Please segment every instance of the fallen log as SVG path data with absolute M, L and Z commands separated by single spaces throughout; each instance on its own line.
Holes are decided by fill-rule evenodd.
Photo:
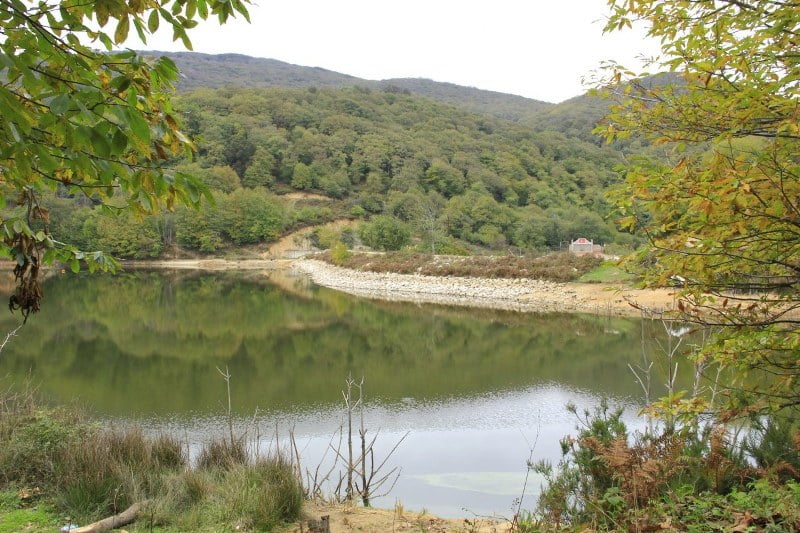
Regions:
M 130 524 L 136 520 L 140 511 L 149 501 L 136 502 L 124 511 L 118 514 L 87 525 L 79 528 L 70 530 L 70 533 L 97 533 L 106 532 Z

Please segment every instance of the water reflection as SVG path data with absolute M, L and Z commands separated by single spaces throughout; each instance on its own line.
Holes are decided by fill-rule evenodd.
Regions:
M 104 420 L 141 423 L 153 431 L 171 430 L 187 437 L 195 446 L 225 426 L 219 419 L 226 387 L 216 368 L 228 368 L 232 376 L 233 406 L 240 421 L 255 419 L 265 435 L 271 435 L 274 427 L 294 427 L 309 463 L 321 454 L 341 421 L 341 388 L 348 373 L 366 378 L 367 428 L 383 431 L 379 442 L 387 446 L 408 430 L 412 431 L 393 459 L 404 471 L 393 495 L 377 503 L 391 506 L 397 496 L 406 507 L 463 517 L 462 506 L 476 513 L 507 512 L 533 443 L 536 457 L 558 458 L 558 438 L 571 431 L 575 422 L 563 407 L 569 400 L 589 409 L 605 396 L 632 407 L 639 404 L 640 391 L 627 366 L 641 358 L 642 324 L 637 320 L 567 314 L 537 315 L 369 301 L 310 285 L 307 280 L 284 273 L 174 273 L 137 272 L 115 276 L 56 275 L 45 283 L 46 303 L 0 355 L 0 375 L 15 383 L 29 376 L 53 402 L 81 401 Z M 15 317 L 7 315 L 0 323 L 0 332 L 15 328 Z
M 555 385 L 544 385 L 521 390 L 409 404 L 402 402 L 370 402 L 365 411 L 365 424 L 370 436 L 379 433 L 375 448 L 377 459 L 385 458 L 400 438 L 410 431 L 387 465 L 387 469 L 402 467 L 400 479 L 390 494 L 372 501 L 377 506 L 392 507 L 396 499 L 402 502 L 405 508 L 418 511 L 424 508 L 438 515 L 454 517 L 497 514 L 511 516 L 511 503 L 522 494 L 527 462 L 532 450 L 534 460 L 545 458 L 556 461 L 560 455 L 559 438 L 574 431 L 575 418 L 565 409 L 566 402 L 572 402 L 580 409 L 592 409 L 600 400 L 596 395 Z M 327 451 L 328 460 L 319 471 L 325 472 L 333 454 L 331 447 L 339 447 L 338 433 L 345 421 L 343 407 L 333 406 L 287 415 L 283 413 L 264 414 L 238 420 L 237 434 L 248 434 L 265 453 L 277 446 L 287 449 L 289 429 L 294 432 L 302 463 L 313 471 Z M 226 435 L 227 421 L 221 416 L 196 418 L 189 423 L 183 419 L 149 419 L 144 424 L 154 433 L 167 432 L 183 435 L 198 451 L 201 442 Z M 532 505 L 541 481 L 534 475 L 528 481 L 526 500 Z M 621 404 L 628 407 L 626 422 L 636 427 L 635 405 Z

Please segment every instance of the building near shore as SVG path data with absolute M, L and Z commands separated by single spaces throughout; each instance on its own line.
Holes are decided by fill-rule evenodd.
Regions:
M 594 244 L 592 240 L 581 237 L 570 242 L 569 250 L 571 253 L 580 254 L 603 254 L 603 246 L 601 245 Z

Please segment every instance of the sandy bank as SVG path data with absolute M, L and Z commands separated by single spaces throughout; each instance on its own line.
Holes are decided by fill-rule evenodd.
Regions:
M 305 519 L 286 528 L 283 532 L 290 533 L 308 532 L 307 524 L 308 518 L 318 519 L 323 516 L 328 516 L 330 521 L 330 532 L 340 533 L 357 531 L 367 533 L 405 532 L 415 532 L 426 531 L 432 533 L 503 533 L 512 531 L 508 520 L 494 520 L 487 518 L 457 519 L 443 519 L 428 514 L 403 511 L 402 507 L 392 510 L 359 507 L 344 505 L 328 505 L 309 502 L 304 509 Z
M 439 277 L 403 274 L 363 272 L 337 267 L 318 260 L 303 259 L 293 262 L 294 268 L 308 275 L 317 284 L 361 297 L 385 300 L 440 304 L 499 309 L 526 312 L 580 312 L 619 315 L 640 315 L 639 311 L 631 303 L 656 311 L 663 311 L 673 308 L 673 292 L 667 289 L 655 290 L 639 290 L 627 288 L 623 285 L 562 283 L 524 279 L 496 279 L 453 277 Z

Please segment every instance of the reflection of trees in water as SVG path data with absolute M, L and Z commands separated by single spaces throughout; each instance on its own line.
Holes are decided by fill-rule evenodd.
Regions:
M 339 400 L 339 382 L 349 373 L 367 376 L 373 396 L 387 399 L 462 396 L 530 386 L 536 383 L 553 382 L 602 394 L 636 396 L 639 392 L 627 366 L 640 355 L 639 325 L 633 320 L 575 315 L 539 315 L 367 301 L 325 289 L 314 289 L 315 299 L 289 294 L 271 285 L 263 274 L 156 273 L 140 272 L 112 277 L 59 277 L 46 284 L 48 304 L 22 331 L 0 361 L 0 373 L 20 377 L 32 368 L 43 389 L 64 401 L 78 394 L 104 413 L 179 413 L 187 410 L 214 411 L 219 405 L 222 387 L 215 367 L 230 367 L 235 409 L 250 413 L 255 407 L 284 409 L 302 405 L 335 403 Z M 10 320 L 0 324 L 10 330 Z

